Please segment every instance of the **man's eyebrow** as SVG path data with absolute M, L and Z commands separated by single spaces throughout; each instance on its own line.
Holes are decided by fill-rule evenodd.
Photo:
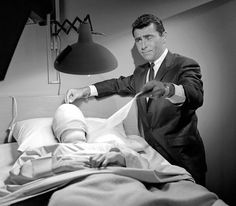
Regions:
M 147 34 L 142 37 L 146 37 L 155 36 L 153 34 Z
M 138 40 L 142 39 L 140 38 L 142 37 L 136 37 L 133 39 Z
M 137 39 L 141 39 L 142 37 L 147 38 L 145 37 L 155 36 L 152 34 L 147 34 L 142 36 L 136 37 L 134 38 Z

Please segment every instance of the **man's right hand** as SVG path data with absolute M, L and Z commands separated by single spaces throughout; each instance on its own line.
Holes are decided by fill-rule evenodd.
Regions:
M 65 99 L 65 103 L 71 103 L 75 101 L 76 99 L 87 98 L 90 96 L 90 88 L 87 86 L 88 87 L 78 88 L 69 89 L 66 94 Z

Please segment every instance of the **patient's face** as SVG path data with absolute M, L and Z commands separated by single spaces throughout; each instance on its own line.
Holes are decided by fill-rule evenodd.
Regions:
M 86 142 L 86 135 L 84 131 L 80 130 L 68 130 L 66 131 L 62 134 L 61 139 L 62 143 L 71 143 Z

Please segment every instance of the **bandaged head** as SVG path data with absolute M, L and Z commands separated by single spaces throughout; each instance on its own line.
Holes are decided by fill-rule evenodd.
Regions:
M 61 104 L 63 105 L 59 106 L 55 113 L 53 120 L 52 127 L 54 133 L 59 142 L 66 143 L 75 143 L 79 141 L 86 141 L 87 126 L 85 118 L 83 114 L 80 109 L 76 106 L 72 104 Z

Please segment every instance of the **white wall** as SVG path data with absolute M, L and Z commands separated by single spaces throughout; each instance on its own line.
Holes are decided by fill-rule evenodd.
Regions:
M 181 0 L 175 1 L 167 0 L 163 1 L 151 0 L 146 1 L 140 0 L 131 1 L 123 0 L 98 0 L 61 0 L 62 16 L 72 20 L 77 16 L 83 19 L 86 15 L 90 14 L 94 30 L 98 32 L 103 32 L 107 36 L 94 36 L 94 41 L 102 44 L 110 49 L 118 59 L 119 66 L 116 70 L 104 74 L 88 76 L 61 74 L 62 83 L 61 88 L 61 94 L 65 93 L 68 88 L 84 86 L 95 82 L 122 75 L 128 75 L 133 72 L 135 65 L 142 61 L 133 48 L 134 44 L 131 33 L 131 25 L 137 16 L 146 12 L 156 14 L 164 19 L 164 23 L 168 34 L 168 46 L 172 52 L 177 52 L 195 59 L 201 64 L 205 92 L 204 105 L 198 110 L 200 132 L 206 147 L 208 167 L 207 180 L 207 187 L 218 194 L 224 200 L 232 205 L 236 204 L 236 196 L 235 189 L 236 183 L 235 176 L 236 170 L 234 162 L 236 162 L 236 153 L 235 149 L 236 143 L 235 110 L 233 105 L 236 100 L 235 85 L 236 70 L 234 70 L 236 49 L 235 37 L 236 33 L 236 1 L 232 0 L 211 1 Z M 4 81 L 0 82 L 0 95 L 53 95 L 57 95 L 58 85 L 47 84 L 46 32 L 46 28 L 35 25 L 26 26 L 15 53 Z M 77 41 L 77 34 L 72 32 L 68 35 L 60 34 L 63 40 L 62 47 Z M 118 107 L 123 104 L 123 100 L 115 97 L 114 106 Z

